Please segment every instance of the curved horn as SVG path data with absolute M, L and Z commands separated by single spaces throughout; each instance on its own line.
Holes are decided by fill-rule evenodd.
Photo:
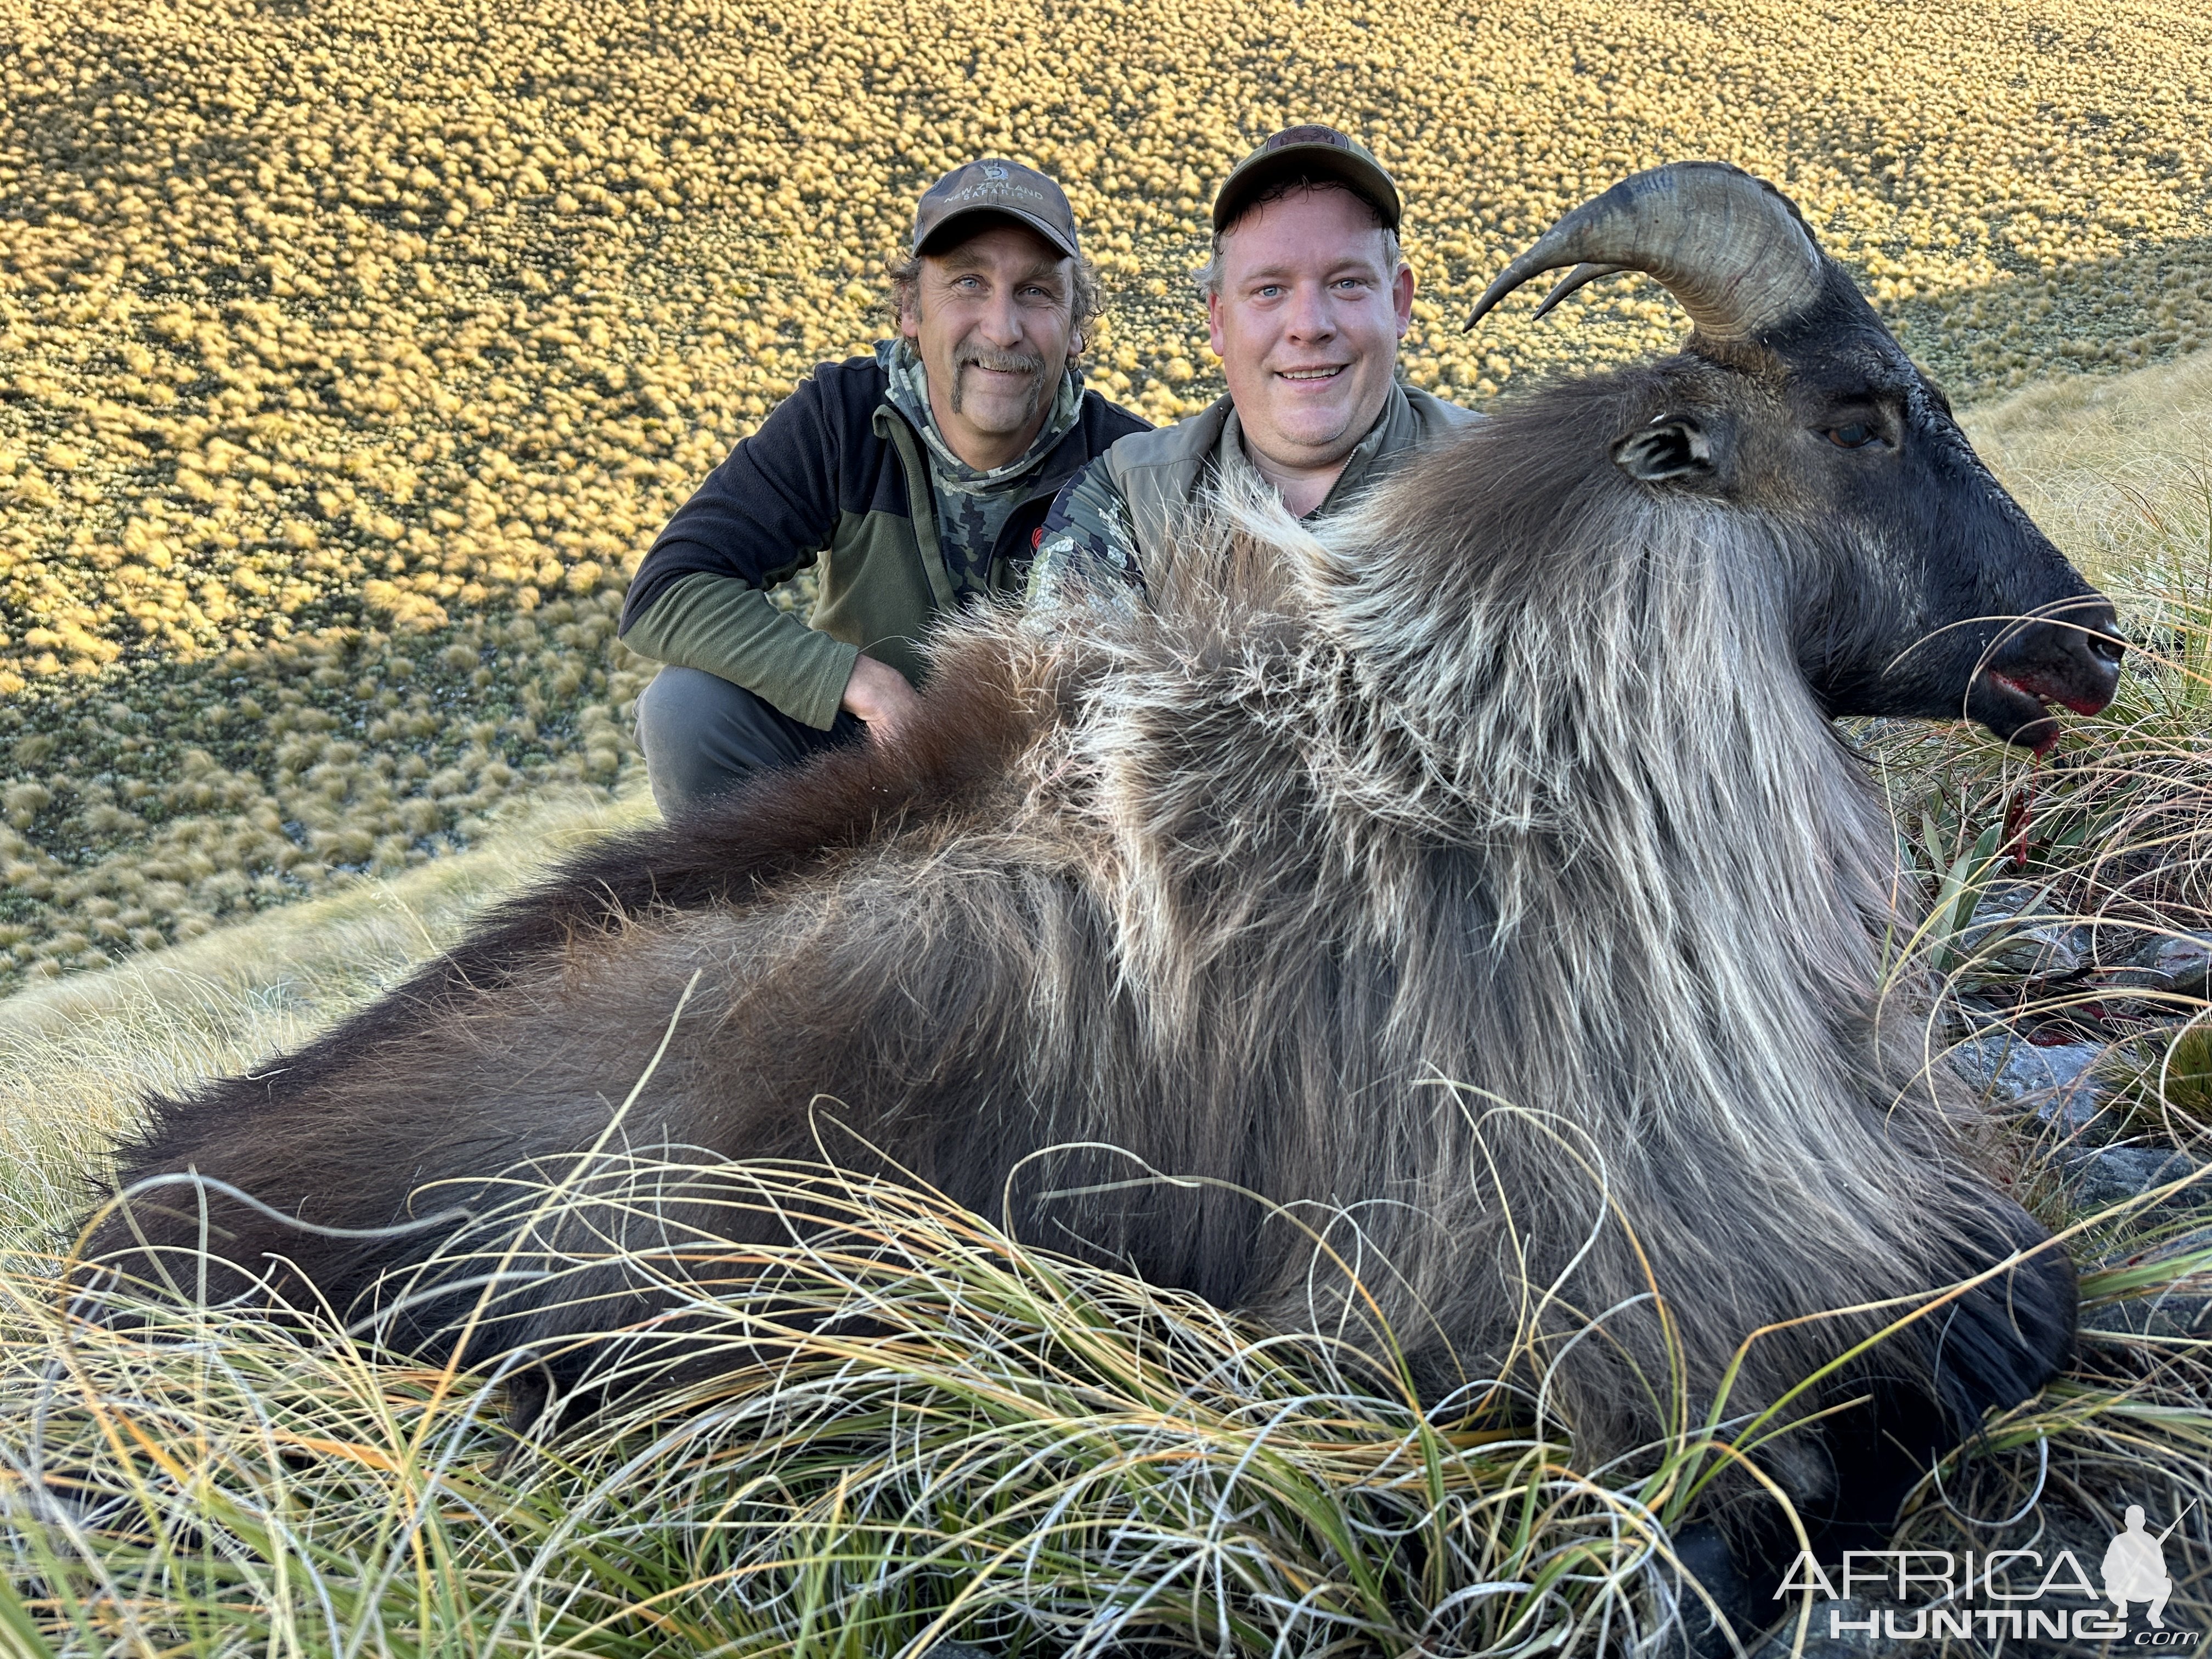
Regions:
M 1621 273 L 1630 268 L 1622 265 L 1592 262 L 1586 262 L 1577 265 L 1570 274 L 1553 286 L 1539 305 L 1534 318 L 1540 319 L 1575 291 L 1590 283 Z
M 1765 331 L 1808 307 L 1822 290 L 1824 257 L 1792 204 L 1773 187 L 1728 163 L 1679 162 L 1632 176 L 1564 216 L 1536 245 L 1511 263 L 1479 301 L 1467 325 L 1469 329 L 1509 294 L 1540 273 L 1570 264 L 1643 271 L 1661 282 L 1689 314 L 1697 331 L 1716 340 L 1744 339 Z M 1600 273 L 1577 271 L 1563 285 L 1570 290 Z

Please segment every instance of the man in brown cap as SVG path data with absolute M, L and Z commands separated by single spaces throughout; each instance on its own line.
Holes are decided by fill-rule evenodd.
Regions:
M 1401 204 L 1394 181 L 1366 149 L 1333 128 L 1305 125 L 1275 133 L 1234 168 L 1214 198 L 1212 255 L 1199 276 L 1214 350 L 1222 358 L 1227 394 L 1178 426 L 1124 437 L 1063 490 L 1046 519 L 1031 575 L 1032 594 L 1055 594 L 1071 580 L 1111 592 L 1146 586 L 1205 490 L 1227 479 L 1257 474 L 1299 518 L 1334 514 L 1404 461 L 1417 446 L 1480 417 L 1395 380 L 1397 344 L 1409 326 L 1415 278 L 1399 252 Z
M 1012 161 L 987 157 L 946 173 L 921 198 L 908 258 L 890 270 L 897 335 L 868 356 L 820 366 L 708 477 L 659 533 L 631 583 L 620 629 L 627 645 L 665 665 L 639 700 L 639 732 L 656 801 L 672 817 L 750 777 L 856 737 L 890 739 L 911 713 L 926 664 L 917 645 L 933 617 L 990 593 L 1021 592 L 1037 526 L 1058 489 L 1119 437 L 1146 428 L 1144 421 L 1085 390 L 1075 363 L 1098 295 L 1065 194 L 1049 178 Z M 819 560 L 822 577 L 811 626 L 772 604 L 768 590 Z

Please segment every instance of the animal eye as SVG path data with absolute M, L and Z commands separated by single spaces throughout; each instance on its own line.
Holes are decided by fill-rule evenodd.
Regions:
M 1879 435 L 1875 428 L 1865 423 L 1855 423 L 1826 430 L 1826 434 L 1831 442 L 1839 447 L 1852 449 L 1863 447 L 1876 441 Z

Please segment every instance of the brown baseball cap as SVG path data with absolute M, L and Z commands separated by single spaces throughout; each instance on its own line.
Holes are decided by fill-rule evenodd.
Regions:
M 1232 223 L 1250 200 L 1279 179 L 1299 174 L 1341 180 L 1382 214 L 1384 228 L 1395 232 L 1400 228 L 1402 209 L 1395 184 L 1369 150 L 1346 135 L 1328 126 L 1307 124 L 1274 132 L 1231 170 L 1212 201 L 1212 222 L 1217 234 Z
M 1043 174 L 1011 161 L 985 157 L 965 164 L 944 175 L 923 194 L 917 207 L 911 251 L 917 255 L 955 222 L 981 213 L 1007 216 L 1027 225 L 1066 257 L 1080 257 L 1073 210 L 1060 186 Z

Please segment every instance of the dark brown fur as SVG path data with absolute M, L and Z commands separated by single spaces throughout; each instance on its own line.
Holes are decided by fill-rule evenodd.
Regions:
M 206 1212 L 222 1250 L 294 1291 L 299 1277 L 414 1350 L 453 1353 L 487 1264 L 510 1274 L 465 1357 L 528 1356 L 565 1388 L 591 1381 L 609 1333 L 665 1312 L 689 1292 L 595 1261 L 608 1226 L 633 1253 L 683 1233 L 768 1243 L 806 1228 L 756 1203 L 718 1208 L 716 1161 L 816 1160 L 932 1185 L 1032 1242 L 1131 1270 L 1281 1327 L 1334 1328 L 1376 1353 L 1386 1324 L 1432 1395 L 1466 1377 L 1508 1376 L 1563 1415 L 1593 1458 L 1647 1445 L 1676 1407 L 1700 1419 L 1753 1332 L 1730 1409 L 1766 1406 L 1899 1311 L 1832 1312 L 1891 1297 L 1904 1307 L 2044 1237 L 1981 1174 L 1885 962 L 1900 928 L 1887 818 L 1826 714 L 1978 713 L 1984 666 L 2022 660 L 2087 695 L 2110 680 L 2051 623 L 1978 637 L 1961 620 L 2103 606 L 1995 486 L 1880 330 L 1822 339 L 1823 356 L 1729 365 L 1700 353 L 1538 393 L 1416 466 L 1323 540 L 1251 507 L 1229 540 L 1196 536 L 1144 605 L 1106 603 L 970 617 L 942 641 L 923 719 L 899 748 L 836 755 L 700 818 L 583 858 L 417 978 L 296 1057 L 155 1107 L 125 1178 L 199 1170 L 318 1227 L 370 1230 L 458 1203 L 474 1218 L 391 1238 L 306 1233 L 212 1191 Z M 1817 1516 L 1882 1519 L 1931 1449 L 2039 1387 L 2071 1344 L 2071 1270 L 2049 1250 L 1883 1346 L 1802 1405 L 1876 1400 L 1763 1455 Z M 701 1165 L 647 1205 L 532 1224 L 506 1209 L 515 1173 L 619 1188 L 630 1154 Z M 1617 444 L 1668 419 L 1698 422 L 1717 460 L 1705 474 L 1654 484 L 1622 470 Z M 1807 436 L 1829 396 L 1896 410 L 1897 465 Z M 155 1254 L 193 1246 L 199 1218 L 172 1185 L 135 1206 Z M 1326 1236 L 1355 1289 L 1287 1216 Z M 98 1249 L 131 1258 L 133 1235 L 112 1224 Z

